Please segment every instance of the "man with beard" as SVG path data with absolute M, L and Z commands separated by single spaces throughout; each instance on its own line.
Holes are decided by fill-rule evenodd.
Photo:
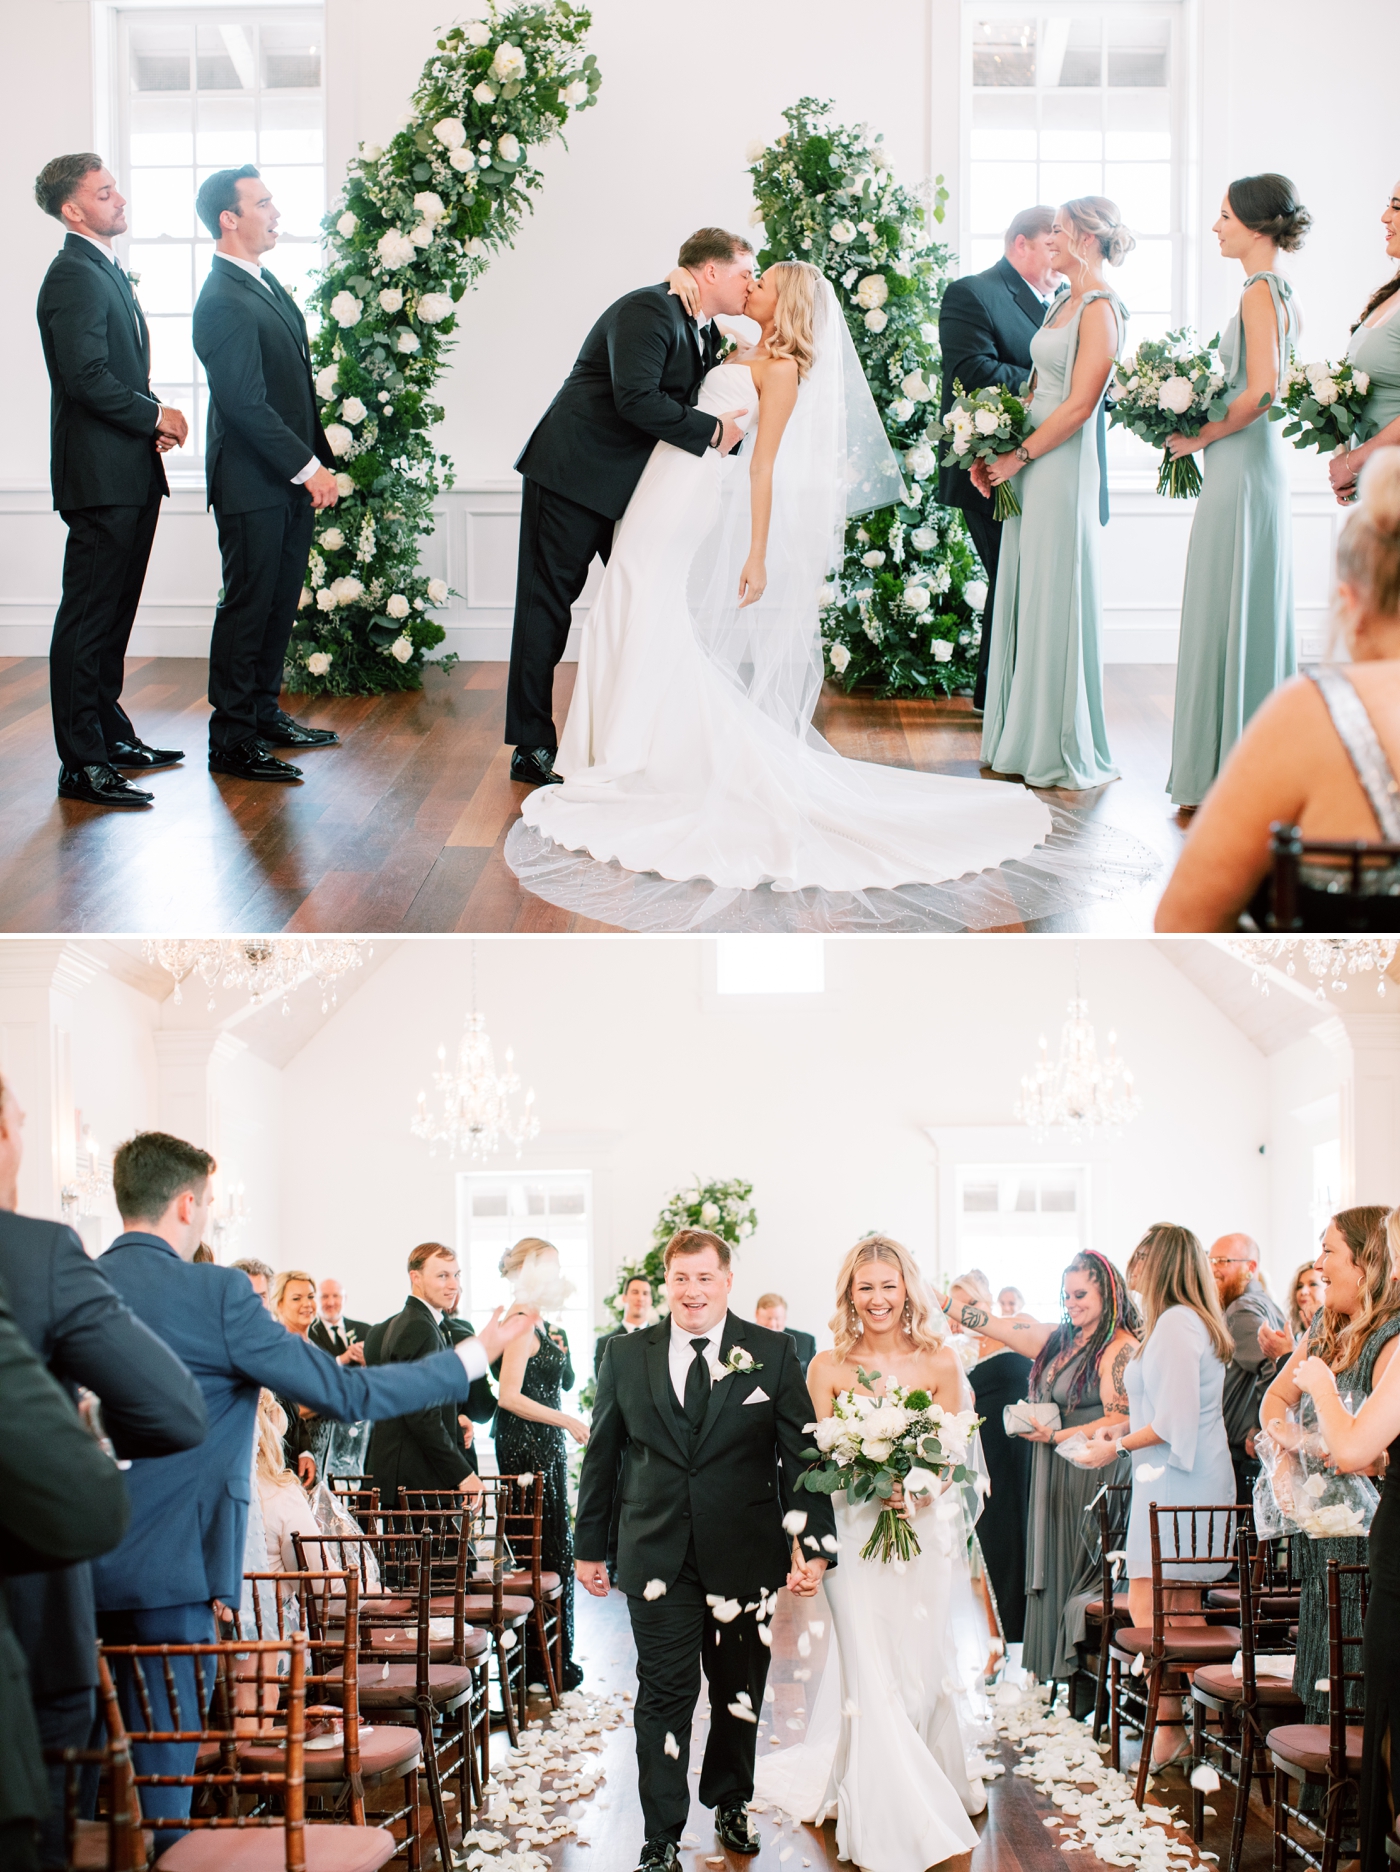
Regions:
M 1262 1326 L 1278 1330 L 1287 1325 L 1281 1310 L 1268 1294 L 1258 1276 L 1260 1247 L 1248 1235 L 1233 1232 L 1215 1241 L 1209 1252 L 1211 1267 L 1226 1323 L 1234 1340 L 1235 1352 L 1225 1374 L 1223 1411 L 1237 1486 L 1237 1501 L 1250 1502 L 1259 1467 L 1253 1453 L 1260 1403 L 1274 1376 L 1278 1361 L 1265 1355 L 1258 1336 Z

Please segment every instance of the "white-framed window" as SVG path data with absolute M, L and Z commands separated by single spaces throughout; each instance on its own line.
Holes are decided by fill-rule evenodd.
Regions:
M 1040 1319 L 1059 1319 L 1061 1276 L 1068 1262 L 1091 1243 L 1089 1210 L 1090 1166 L 1082 1164 L 1021 1164 L 997 1162 L 958 1164 L 954 1170 L 954 1225 L 957 1239 L 955 1267 L 944 1271 L 950 1274 L 973 1266 L 983 1269 L 995 1294 L 1008 1285 L 1022 1291 L 1027 1310 Z
M 305 308 L 307 278 L 323 264 L 320 225 L 326 206 L 323 9 L 320 5 L 271 7 L 131 7 L 118 10 L 111 42 L 114 154 L 109 158 L 129 204 L 125 262 L 139 278 L 138 294 L 151 331 L 153 393 L 162 401 L 180 406 L 189 418 L 189 442 L 172 463 L 192 468 L 203 455 L 207 404 L 203 374 L 192 346 L 192 311 L 212 259 L 213 241 L 194 214 L 197 188 L 214 170 L 253 163 L 268 183 L 281 214 L 278 243 L 265 262 Z
M 548 1324 L 563 1327 L 569 1341 L 575 1381 L 565 1400 L 572 1400 L 592 1374 L 593 1196 L 591 1171 L 552 1171 L 535 1173 L 467 1172 L 458 1173 L 458 1245 L 463 1284 L 462 1312 L 479 1331 L 494 1307 L 510 1303 L 511 1289 L 499 1272 L 500 1257 L 515 1242 L 530 1235 L 549 1241 L 559 1252 L 561 1271 L 574 1290 L 565 1306 L 549 1314 Z
M 963 193 L 960 218 L 962 270 L 984 270 L 1002 255 L 1004 229 L 1018 210 L 1096 193 L 1114 199 L 1138 246 L 1110 281 L 1130 311 L 1127 345 L 1162 333 L 1185 321 L 1184 242 L 1185 164 L 1180 6 L 1172 0 L 1043 0 L 1039 6 L 982 6 L 964 0 Z

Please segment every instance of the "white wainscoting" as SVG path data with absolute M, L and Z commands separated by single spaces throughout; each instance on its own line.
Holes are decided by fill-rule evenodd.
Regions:
M 1181 588 L 1193 503 L 1160 500 L 1148 480 L 1135 475 L 1115 478 L 1111 497 L 1113 519 L 1103 539 L 1104 641 L 1106 661 L 1119 663 L 1174 663 Z M 439 524 L 425 551 L 425 572 L 445 578 L 456 595 L 438 615 L 447 630 L 447 648 L 468 659 L 503 659 L 508 655 L 517 550 L 519 482 L 512 478 L 459 484 L 439 502 Z M 162 515 L 131 647 L 133 655 L 204 656 L 221 578 L 213 517 L 204 510 L 202 486 L 185 480 L 176 487 Z M 59 589 L 65 528 L 51 509 L 47 485 L 0 483 L 0 655 L 46 655 Z M 1299 655 L 1311 662 L 1323 654 L 1338 514 L 1323 476 L 1300 475 L 1292 497 Z M 585 616 L 598 574 L 596 566 L 575 613 Z

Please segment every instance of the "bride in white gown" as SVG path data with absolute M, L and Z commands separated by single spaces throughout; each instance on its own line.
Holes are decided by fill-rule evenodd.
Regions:
M 903 484 L 832 287 L 813 266 L 773 264 L 752 287 L 745 313 L 762 335 L 706 374 L 697 407 L 718 414 L 746 406 L 748 434 L 738 457 L 696 456 L 659 441 L 618 527 L 606 571 L 584 629 L 572 705 L 554 766 L 565 782 L 529 794 L 505 848 L 508 863 L 536 894 L 630 928 L 741 927 L 978 927 L 1065 907 L 1064 874 L 1084 869 L 1077 856 L 1053 849 L 1051 811 L 1026 787 L 840 759 L 810 726 L 823 676 L 819 606 L 842 556 L 846 518 L 899 500 Z M 1018 870 L 981 875 L 1009 860 L 1024 861 Z
M 806 1738 L 756 1763 L 755 1798 L 810 1824 L 835 1816 L 838 1854 L 868 1872 L 918 1872 L 971 1849 L 979 1837 L 968 1819 L 986 1806 L 971 1728 L 969 1690 L 988 1651 L 985 1621 L 978 1627 L 968 1569 L 963 1505 L 951 1494 L 907 1505 L 922 1552 L 906 1564 L 861 1559 L 861 1550 L 872 1532 L 876 1509 L 835 1494 L 839 1561 L 822 1582 L 833 1625 L 833 1641 L 820 1685 L 810 1702 Z M 807 1376 L 818 1419 L 829 1416 L 838 1392 L 881 1389 L 890 1381 L 927 1390 L 945 1409 L 971 1409 L 971 1394 L 959 1360 L 946 1343 L 947 1328 L 912 1259 L 899 1244 L 877 1235 L 853 1248 L 839 1275 L 834 1351 L 818 1355 Z

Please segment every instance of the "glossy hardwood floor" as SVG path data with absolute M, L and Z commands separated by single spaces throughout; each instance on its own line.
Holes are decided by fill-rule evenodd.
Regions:
M 14 932 L 564 932 L 605 928 L 556 909 L 521 891 L 501 851 L 525 790 L 511 783 L 502 735 L 506 665 L 464 664 L 445 674 L 430 672 L 421 693 L 314 703 L 283 698 L 300 718 L 339 731 L 342 747 L 302 757 L 304 783 L 291 788 L 210 777 L 206 765 L 205 665 L 197 659 L 132 659 L 124 700 L 144 740 L 186 750 L 186 764 L 149 777 L 157 804 L 143 813 L 115 812 L 58 800 L 44 658 L 0 659 L 0 928 Z M 1104 823 L 1127 829 L 1162 857 L 1162 875 L 1132 894 L 1029 927 L 1145 932 L 1183 834 L 1162 788 L 1169 763 L 1172 667 L 1116 665 L 1106 671 L 1108 729 L 1124 778 L 1089 795 L 1058 795 Z M 965 702 L 882 702 L 827 691 L 816 724 L 843 754 L 941 773 L 976 776 L 980 726 Z M 556 683 L 555 718 L 566 713 L 575 666 L 564 665 Z

